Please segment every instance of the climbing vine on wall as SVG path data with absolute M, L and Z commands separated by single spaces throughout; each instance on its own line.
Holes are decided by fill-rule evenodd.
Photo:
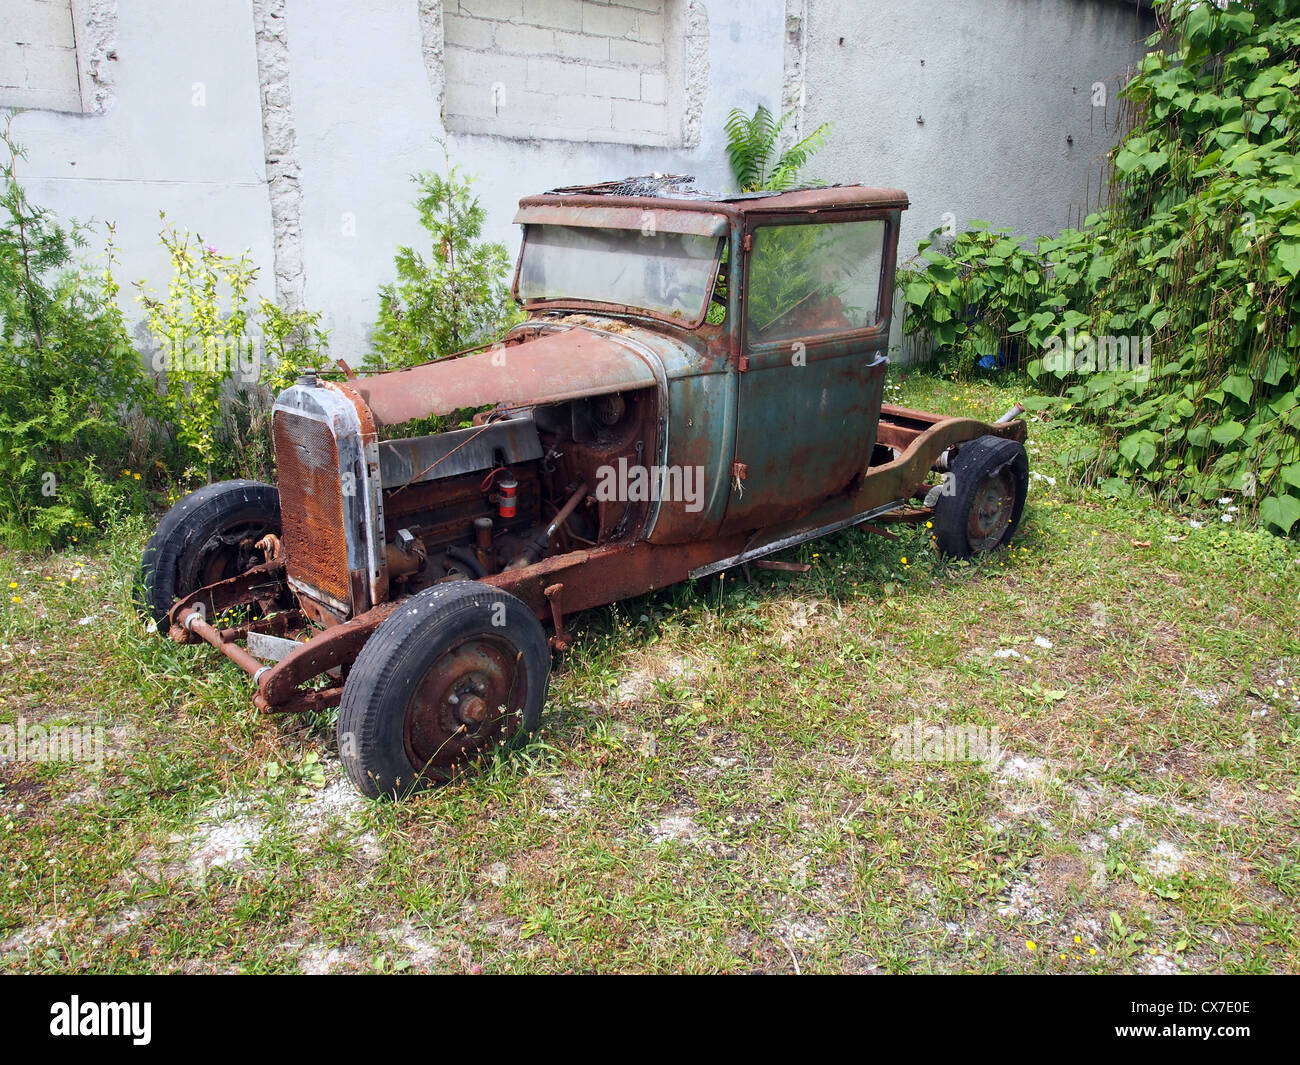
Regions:
M 960 233 L 947 252 L 925 245 L 917 267 L 899 273 L 913 331 L 923 331 L 968 363 L 977 355 L 1017 353 L 1032 377 L 1058 386 L 1057 412 L 1103 424 L 1110 447 L 1073 456 L 1111 488 L 1138 482 L 1180 498 L 1210 498 L 1234 491 L 1268 528 L 1285 533 L 1300 529 L 1300 251 L 1300 0 L 1213 4 L 1167 0 L 1157 5 L 1162 30 L 1148 41 L 1149 52 L 1124 91 L 1133 127 L 1112 155 L 1113 189 L 1109 207 L 1056 238 L 1038 240 L 1030 251 L 1004 233 Z M 970 327 L 971 311 L 994 314 L 990 326 Z

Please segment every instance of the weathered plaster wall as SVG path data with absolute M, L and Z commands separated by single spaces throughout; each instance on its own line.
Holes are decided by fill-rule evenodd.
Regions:
M 302 191 L 301 174 L 293 112 L 289 45 L 284 14 L 287 0 L 254 0 L 255 31 L 268 195 L 274 234 L 274 269 L 276 298 L 285 310 L 298 311 L 305 308 L 305 272 L 301 220 Z
M 664 9 L 664 70 L 679 70 L 678 91 L 667 93 L 665 143 L 656 146 L 564 139 L 524 139 L 443 127 L 448 78 L 444 14 L 506 26 L 526 0 L 504 0 L 489 9 L 477 0 L 234 0 L 214 5 L 74 0 L 94 17 L 104 114 L 28 112 L 14 126 L 31 153 L 24 172 L 34 198 L 66 215 L 117 221 L 124 277 L 164 285 L 169 272 L 156 242 L 159 209 L 226 252 L 249 248 L 262 268 L 259 288 L 286 304 L 323 310 L 336 356 L 359 361 L 377 310 L 377 287 L 391 278 L 396 246 L 420 240 L 409 174 L 442 164 L 438 138 L 445 140 L 454 161 L 478 176 L 489 237 L 518 246 L 512 217 L 519 196 L 551 187 L 657 171 L 693 173 L 704 185 L 728 186 L 722 123 L 731 107 L 794 106 L 803 132 L 831 120 L 835 131 L 815 170 L 824 179 L 899 184 L 913 196 L 903 237 L 905 254 L 948 213 L 955 224 L 986 217 L 1033 233 L 1063 226 L 1109 143 L 1116 84 L 1150 25 L 1122 0 L 686 0 L 619 0 L 619 10 Z M 1091 107 L 1091 86 L 1100 80 L 1110 88 L 1108 109 Z

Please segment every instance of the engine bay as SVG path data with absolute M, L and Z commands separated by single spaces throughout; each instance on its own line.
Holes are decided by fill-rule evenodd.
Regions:
M 554 554 L 638 537 L 650 513 L 650 500 L 598 498 L 594 490 L 603 470 L 623 462 L 629 467 L 651 464 L 658 444 L 657 402 L 653 387 L 521 408 L 500 408 L 478 414 L 469 427 L 429 435 L 379 441 L 378 453 L 383 559 L 391 595 L 407 596 L 442 581 L 480 578 L 508 570 L 524 568 Z M 299 574 L 298 590 L 314 602 L 307 608 L 325 626 L 345 619 L 342 597 L 311 594 L 325 582 L 299 563 L 321 555 L 321 544 L 287 543 L 289 575 Z M 325 455 L 298 456 L 297 468 L 336 462 L 347 484 L 347 462 Z M 282 475 L 282 492 L 292 496 L 294 489 Z

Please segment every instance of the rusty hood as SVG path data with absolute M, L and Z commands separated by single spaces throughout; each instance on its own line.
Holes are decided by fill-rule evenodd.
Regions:
M 356 379 L 350 384 L 366 403 L 378 425 L 394 425 L 420 418 L 501 403 L 511 407 L 557 402 L 585 396 L 655 386 L 656 374 L 649 357 L 609 337 L 577 327 L 519 342 L 401 370 Z

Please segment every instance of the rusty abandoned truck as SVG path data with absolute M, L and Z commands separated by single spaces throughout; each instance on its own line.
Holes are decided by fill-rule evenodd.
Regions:
M 932 521 L 936 545 L 950 556 L 967 557 L 1004 546 L 1020 521 L 1029 478 L 1018 406 L 992 424 L 882 404 L 900 218 L 908 197 L 896 189 L 848 185 L 721 197 L 695 191 L 688 179 L 656 178 L 554 190 L 519 202 L 523 239 L 512 288 L 527 317 L 497 344 L 405 369 L 330 381 L 309 373 L 277 397 L 271 414 L 279 486 L 239 480 L 208 485 L 183 498 L 165 515 L 144 551 L 138 593 L 141 610 L 178 643 L 208 642 L 252 676 L 255 705 L 272 715 L 338 707 L 338 750 L 352 782 L 367 795 L 397 794 L 452 777 L 496 747 L 517 745 L 536 729 L 547 692 L 552 649 L 566 646 L 566 619 L 580 611 L 725 570 L 854 525 L 889 535 L 886 524 Z M 467 426 L 429 435 L 401 435 L 402 428 L 439 415 Z

